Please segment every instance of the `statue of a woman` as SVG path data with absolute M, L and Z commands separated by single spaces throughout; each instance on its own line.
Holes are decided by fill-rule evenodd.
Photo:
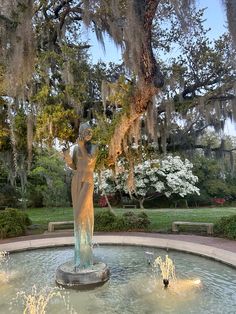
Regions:
M 68 166 L 74 170 L 71 186 L 72 199 L 74 215 L 74 224 L 75 246 L 75 270 L 87 268 L 93 265 L 92 240 L 94 224 L 93 192 L 94 188 L 93 175 L 96 161 L 97 145 L 92 144 L 90 141 L 92 137 L 92 130 L 89 122 L 81 124 L 79 131 L 78 144 L 74 149 L 72 158 L 68 150 L 64 151 L 64 158 Z

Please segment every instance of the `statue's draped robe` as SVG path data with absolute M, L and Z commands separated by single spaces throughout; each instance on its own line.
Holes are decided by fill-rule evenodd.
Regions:
M 92 242 L 94 223 L 93 193 L 94 187 L 93 178 L 93 174 L 96 161 L 96 154 L 94 153 L 88 154 L 83 142 L 79 144 L 76 148 L 75 146 L 72 159 L 68 153 L 65 158 L 66 162 L 70 168 L 74 170 L 71 186 L 72 199 L 74 215 L 74 225 L 75 247 L 75 269 L 82 269 L 87 268 L 93 265 Z M 95 145 L 92 145 L 92 151 L 93 149 Z

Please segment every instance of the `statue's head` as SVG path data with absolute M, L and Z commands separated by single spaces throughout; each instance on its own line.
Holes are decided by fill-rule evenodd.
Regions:
M 88 122 L 80 124 L 79 131 L 79 139 L 84 140 L 86 142 L 90 141 L 92 137 L 92 129 L 89 123 L 90 122 Z

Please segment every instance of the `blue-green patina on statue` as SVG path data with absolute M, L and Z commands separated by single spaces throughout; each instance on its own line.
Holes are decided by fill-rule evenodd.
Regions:
M 79 135 L 75 149 L 74 147 L 72 158 L 70 155 L 68 150 L 64 152 L 65 160 L 68 166 L 74 170 L 71 186 L 72 199 L 74 216 L 74 225 L 75 247 L 75 270 L 87 268 L 93 265 L 92 238 L 93 237 L 94 221 L 93 192 L 94 188 L 93 175 L 96 162 L 97 150 L 97 145 L 91 143 L 92 131 L 90 124 L 88 122 L 81 124 L 79 131 Z

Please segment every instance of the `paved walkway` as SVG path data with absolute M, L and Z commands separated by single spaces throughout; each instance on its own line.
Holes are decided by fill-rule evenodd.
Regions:
M 182 235 L 167 234 L 132 232 L 125 233 L 95 233 L 94 238 L 94 242 L 101 244 L 139 245 L 154 247 L 158 247 L 166 249 L 173 249 L 205 256 L 215 259 L 236 267 L 236 241 L 232 241 L 214 237 L 210 237 L 191 235 Z M 49 233 L 45 233 L 41 235 L 34 235 L 1 240 L 0 241 L 0 251 L 7 251 L 12 252 L 45 247 L 51 247 L 69 245 L 73 245 L 74 240 L 72 231 L 67 230 L 63 231 Z
M 96 233 L 95 231 L 94 235 L 96 236 L 100 235 L 105 236 L 123 236 L 130 237 L 134 236 L 141 237 L 148 237 L 164 239 L 169 239 L 182 241 L 194 243 L 202 244 L 219 248 L 236 253 L 236 241 L 232 240 L 222 239 L 224 238 L 211 237 L 194 235 L 178 234 L 166 234 L 154 233 L 132 232 L 114 232 L 106 233 L 100 232 Z M 69 237 L 73 236 L 73 231 L 69 230 L 63 230 L 65 231 L 59 230 L 61 231 L 50 232 L 52 233 L 45 232 L 44 234 L 25 236 L 0 240 L 0 245 L 4 243 L 12 243 L 20 241 L 32 240 L 37 239 L 53 238 L 58 237 Z

